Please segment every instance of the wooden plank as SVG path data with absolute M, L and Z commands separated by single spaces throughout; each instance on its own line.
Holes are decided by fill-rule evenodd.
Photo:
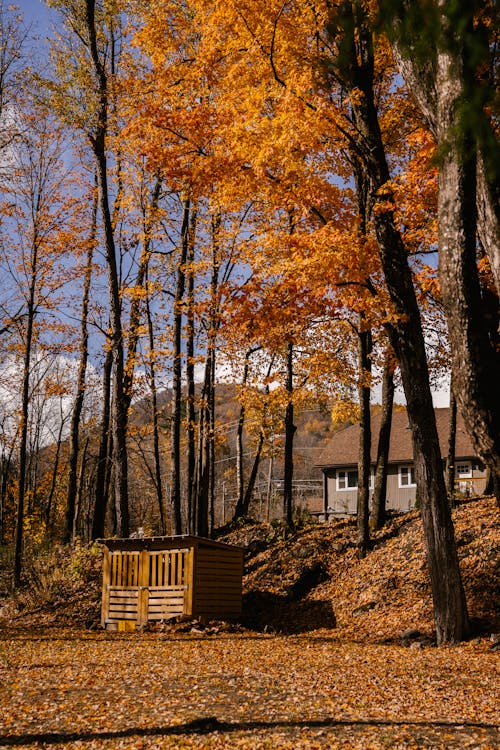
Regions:
M 105 627 L 109 604 L 109 586 L 111 579 L 111 553 L 105 550 L 103 558 L 103 573 L 102 592 L 101 615 L 101 626 Z
M 187 616 L 191 616 L 193 612 L 194 572 L 194 559 L 195 551 L 192 547 L 186 554 L 186 561 L 184 582 L 187 586 L 187 588 L 184 600 L 184 610 L 183 614 Z
M 148 620 L 148 602 L 149 594 L 148 590 L 149 582 L 149 557 L 150 553 L 146 548 L 140 552 L 138 573 L 139 595 L 137 619 L 138 625 L 141 626 L 146 624 Z

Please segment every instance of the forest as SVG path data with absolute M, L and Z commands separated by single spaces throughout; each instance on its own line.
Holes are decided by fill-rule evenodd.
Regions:
M 433 1 L 225 0 L 47 0 L 56 17 L 47 57 L 35 51 L 31 30 L 15 6 L 0 5 L 0 269 L 0 540 L 3 560 L 12 565 L 12 587 L 22 588 L 25 560 L 38 549 L 136 533 L 213 536 L 217 525 L 248 517 L 262 463 L 281 453 L 283 519 L 294 529 L 293 454 L 299 412 L 321 407 L 335 424 L 359 419 L 361 426 L 356 544 L 360 559 L 370 552 L 370 535 L 380 522 L 369 513 L 370 405 L 376 387 L 384 393 L 384 424 L 389 423 L 394 383 L 403 385 L 414 448 L 415 470 L 438 643 L 460 642 L 471 632 L 446 484 L 435 424 L 431 388 L 439 378 L 451 377 L 451 401 L 461 412 L 478 456 L 489 470 L 491 485 L 500 502 L 500 293 L 498 91 L 498 8 L 487 0 L 463 4 Z M 238 406 L 232 413 L 234 460 L 224 477 L 228 426 L 219 384 L 231 382 Z M 216 513 L 225 481 L 231 484 L 231 519 Z

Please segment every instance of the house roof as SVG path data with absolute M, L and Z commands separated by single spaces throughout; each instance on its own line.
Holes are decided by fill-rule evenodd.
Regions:
M 321 468 L 351 465 L 356 465 L 358 461 L 360 427 L 358 423 L 344 428 L 334 434 L 326 446 L 316 465 Z M 409 427 L 407 412 L 403 410 L 393 410 L 389 457 L 389 463 L 413 462 L 413 452 L 411 431 Z M 465 429 L 463 418 L 457 412 L 456 446 L 455 453 L 456 459 L 471 459 L 476 457 L 476 453 Z M 449 423 L 449 408 L 444 408 L 435 409 L 436 421 L 442 457 L 446 458 L 447 450 Z M 381 418 L 381 413 L 372 413 L 372 436 L 371 451 L 372 463 L 375 459 Z

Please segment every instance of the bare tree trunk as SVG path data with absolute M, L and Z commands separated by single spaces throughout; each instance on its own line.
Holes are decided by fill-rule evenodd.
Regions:
M 294 423 L 294 414 L 293 393 L 294 389 L 293 376 L 293 357 L 294 349 L 293 344 L 290 340 L 287 344 L 286 357 L 286 383 L 285 385 L 288 396 L 285 412 L 285 437 L 283 486 L 284 490 L 283 502 L 284 506 L 284 515 L 288 526 L 291 530 L 294 526 L 293 517 L 293 444 L 296 427 Z
M 108 466 L 111 460 L 111 456 L 108 450 L 109 445 L 110 427 L 111 372 L 112 368 L 112 356 L 111 349 L 107 349 L 103 370 L 102 405 L 102 410 L 99 441 L 99 450 L 97 464 L 92 533 L 92 539 L 104 538 L 105 521 L 108 502 L 108 486 L 106 479 Z
M 500 474 L 500 355 L 491 345 L 484 321 L 476 253 L 477 214 L 476 209 L 477 183 L 477 162 L 475 137 L 460 114 L 461 103 L 473 89 L 475 82 L 463 64 L 460 44 L 444 10 L 441 15 L 444 33 L 449 44 L 437 51 L 436 87 L 438 92 L 436 124 L 438 143 L 442 145 L 439 175 L 439 266 L 443 300 L 447 314 L 455 391 L 458 403 L 477 452 L 494 473 Z M 472 15 L 469 22 L 472 34 Z
M 56 452 L 53 463 L 51 485 L 45 508 L 44 519 L 46 532 L 49 532 L 51 525 L 50 521 L 51 519 L 52 504 L 57 484 L 57 476 L 59 468 L 62 438 L 62 434 L 64 426 L 64 420 L 62 414 L 60 416 L 60 422 L 56 446 Z
M 366 329 L 365 316 L 360 314 L 359 319 L 358 342 L 359 376 L 360 426 L 358 469 L 357 514 L 357 538 L 358 556 L 361 558 L 365 556 L 369 546 L 369 490 L 371 467 L 371 430 L 370 397 L 371 391 L 369 380 L 371 369 L 371 330 Z
M 187 502 L 188 528 L 190 533 L 195 533 L 194 513 L 196 476 L 196 420 L 195 397 L 195 324 L 194 303 L 195 299 L 194 288 L 195 235 L 197 215 L 196 210 L 192 209 L 191 214 L 190 231 L 187 262 L 186 352 L 187 426 L 187 487 L 188 493 Z
M 173 365 L 171 427 L 171 500 L 173 524 L 173 533 L 177 535 L 182 534 L 181 491 L 181 434 L 182 412 L 182 327 L 185 284 L 185 270 L 188 253 L 189 241 L 190 213 L 190 200 L 186 198 L 183 202 L 183 214 L 181 236 L 181 251 L 177 268 L 177 281 L 174 301 L 173 320 Z
M 382 389 L 382 405 L 380 429 L 378 441 L 372 509 L 370 520 L 370 526 L 373 531 L 379 529 L 385 524 L 386 516 L 386 504 L 387 476 L 393 407 L 394 389 L 393 364 L 387 360 L 384 366 Z
M 79 431 L 84 399 L 88 354 L 88 312 L 94 248 L 97 225 L 97 214 L 98 202 L 97 190 L 95 190 L 92 214 L 92 223 L 84 277 L 82 306 L 80 326 L 80 358 L 77 379 L 76 392 L 71 421 L 69 440 L 68 476 L 65 527 L 63 541 L 68 544 L 73 539 L 75 524 L 75 508 L 77 489 L 77 473 L 79 446 Z
M 146 301 L 146 311 L 148 327 L 150 356 L 149 376 L 152 399 L 152 405 L 153 437 L 155 488 L 160 522 L 160 530 L 162 535 L 166 534 L 166 528 L 161 470 L 161 463 L 159 441 L 159 428 L 158 417 L 157 394 L 155 371 L 155 360 L 154 356 L 155 348 L 153 324 L 150 307 L 149 296 Z
M 108 276 L 113 366 L 112 388 L 113 392 L 111 421 L 113 437 L 114 484 L 118 536 L 125 537 L 129 536 L 128 471 L 126 438 L 128 405 L 124 390 L 124 352 L 121 313 L 121 304 L 114 231 L 111 217 L 108 184 L 108 169 L 106 151 L 106 142 L 108 127 L 108 119 L 109 95 L 107 74 L 99 53 L 95 20 L 95 0 L 86 0 L 86 13 L 85 18 L 91 61 L 98 85 L 97 93 L 99 98 L 97 117 L 97 123 L 94 134 L 89 134 L 89 139 L 95 156 L 97 171 L 99 204 L 104 230 L 104 246 Z
M 448 439 L 448 445 L 446 467 L 446 485 L 449 501 L 452 502 L 455 488 L 455 453 L 456 439 L 457 417 L 457 404 L 454 391 L 453 377 L 450 384 L 449 420 Z
M 30 281 L 28 294 L 26 320 L 26 334 L 23 364 L 21 399 L 21 418 L 19 448 L 19 457 L 17 509 L 15 532 L 15 543 L 13 581 L 13 587 L 17 588 L 21 585 L 22 569 L 22 559 L 24 536 L 24 513 L 26 482 L 28 422 L 29 413 L 31 357 L 33 342 L 33 332 L 35 313 L 35 299 L 37 283 L 38 263 L 38 240 L 35 234 L 33 240 L 30 263 Z

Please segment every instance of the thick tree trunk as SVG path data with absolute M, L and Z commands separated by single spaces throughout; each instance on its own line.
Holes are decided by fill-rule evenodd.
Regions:
M 370 399 L 371 389 L 368 381 L 371 371 L 371 331 L 365 329 L 364 315 L 362 313 L 359 320 L 358 344 L 359 378 L 360 428 L 358 468 L 357 513 L 357 540 L 358 554 L 360 558 L 364 557 L 369 547 L 369 491 L 371 467 L 371 426 Z
M 500 473 L 500 354 L 491 347 L 487 329 L 485 325 L 477 265 L 476 242 L 477 219 L 475 198 L 477 194 L 477 163 L 474 135 L 468 132 L 467 123 L 461 122 L 460 105 L 474 81 L 468 81 L 457 48 L 438 50 L 436 79 L 438 92 L 437 127 L 438 142 L 442 146 L 439 176 L 439 268 L 443 300 L 447 314 L 455 391 L 460 409 L 477 452 L 494 473 Z
M 386 361 L 383 374 L 382 389 L 381 421 L 379 431 L 372 508 L 370 519 L 370 526 L 373 531 L 382 528 L 386 519 L 386 506 L 387 476 L 390 442 L 394 393 L 394 379 L 392 362 Z
M 476 450 L 493 473 L 499 473 L 500 455 L 500 394 L 497 386 L 500 376 L 500 352 L 495 342 L 488 339 L 483 310 L 481 305 L 476 258 L 476 230 L 489 260 L 498 296 L 500 292 L 500 189 L 498 177 L 500 146 L 484 105 L 494 88 L 494 82 L 485 80 L 484 74 L 491 65 L 491 55 L 481 23 L 474 15 L 474 7 L 466 4 L 452 4 L 437 0 L 426 16 L 418 4 L 400 0 L 398 18 L 390 18 L 389 26 L 394 35 L 393 46 L 401 72 L 439 146 L 440 161 L 438 218 L 439 228 L 440 278 L 448 323 L 458 404 Z M 425 56 L 422 52 L 422 39 L 428 40 Z M 474 106 L 474 119 L 469 111 Z

